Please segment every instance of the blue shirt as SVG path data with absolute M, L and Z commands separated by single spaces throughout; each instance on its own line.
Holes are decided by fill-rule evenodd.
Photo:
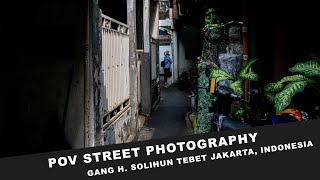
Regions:
M 165 65 L 164 69 L 170 69 L 170 66 L 172 62 L 170 57 L 171 56 L 167 55 L 164 57 Z

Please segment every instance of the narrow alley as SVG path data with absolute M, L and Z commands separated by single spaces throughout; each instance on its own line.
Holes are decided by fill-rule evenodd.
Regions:
M 263 92 L 266 86 L 279 83 L 285 87 L 281 79 L 291 77 L 290 69 L 294 64 L 311 60 L 315 57 L 319 60 L 320 44 L 319 28 L 306 28 L 314 24 L 318 5 L 296 1 L 269 1 L 259 2 L 244 0 L 120 0 L 116 1 L 98 0 L 55 0 L 38 3 L 33 1 L 25 4 L 14 3 L 8 7 L 14 7 L 16 13 L 2 13 L 8 17 L 1 19 L 1 27 L 9 27 L 4 32 L 3 67 L 1 72 L 2 84 L 1 119 L 0 134 L 3 139 L 1 157 L 108 145 L 205 133 L 212 131 L 213 116 L 217 99 L 214 93 L 219 81 L 226 81 L 225 85 L 232 87 L 252 105 L 261 104 L 270 106 L 265 114 L 275 114 L 275 107 L 284 103 L 274 103 L 274 97 L 280 93 L 278 87 L 267 88 L 273 92 Z M 227 103 L 222 109 L 230 109 L 227 115 L 237 116 L 238 120 L 253 119 L 246 114 L 264 112 L 264 108 L 253 108 L 256 112 L 240 107 L 238 102 Z M 319 97 L 305 91 L 306 96 L 315 102 L 306 104 L 304 108 L 313 113 L 318 113 Z M 167 73 L 169 87 L 165 89 L 163 75 Z M 24 15 L 23 21 L 16 23 L 20 16 L 12 18 L 13 14 Z M 250 91 L 260 89 L 259 97 L 253 95 Z M 170 58 L 170 64 L 162 65 L 168 54 Z M 304 22 L 305 26 L 296 26 L 297 22 Z M 258 61 L 252 67 L 247 65 L 256 60 Z M 292 93 L 286 102 L 291 103 Z M 249 73 L 239 75 L 242 70 Z
M 184 90 L 180 90 L 175 83 L 167 88 L 164 87 L 164 83 L 161 81 L 161 100 L 159 104 L 155 109 L 151 117 L 147 120 L 145 124 L 142 128 L 137 136 L 136 140 L 141 141 L 155 139 L 167 138 L 172 137 L 182 136 L 191 134 L 192 129 L 188 126 L 187 121 L 186 115 L 191 111 L 190 101 L 189 97 L 190 93 L 188 89 Z

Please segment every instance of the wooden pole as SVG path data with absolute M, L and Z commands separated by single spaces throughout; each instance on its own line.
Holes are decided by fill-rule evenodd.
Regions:
M 242 0 L 242 15 L 243 27 L 242 31 L 243 37 L 243 65 L 244 67 L 247 63 L 249 59 L 249 55 L 248 40 L 247 25 L 248 21 L 247 16 L 247 2 L 246 0 Z M 250 100 L 249 93 L 249 82 L 247 79 L 244 84 L 244 89 L 245 99 L 249 101 Z

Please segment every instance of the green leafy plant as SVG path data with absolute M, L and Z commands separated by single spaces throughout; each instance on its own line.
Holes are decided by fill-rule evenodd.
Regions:
M 179 87 L 183 89 L 185 89 L 189 88 L 190 84 L 190 79 L 189 81 L 188 72 L 186 71 L 181 72 L 178 76 L 179 86 Z
M 247 104 L 243 104 L 243 102 L 240 107 L 234 111 L 234 113 L 232 115 L 234 118 L 244 121 L 252 110 L 251 109 Z
M 235 93 L 240 96 L 243 96 L 244 93 L 243 88 L 243 84 L 244 80 L 257 81 L 258 79 L 258 74 L 252 71 L 249 71 L 249 70 L 253 63 L 257 61 L 258 60 L 251 60 L 243 67 L 235 78 L 222 69 L 218 68 L 211 70 L 211 77 L 216 79 L 217 84 L 218 83 L 225 80 L 231 80 L 233 81 L 230 86 L 234 92 Z
M 217 15 L 215 13 L 215 9 L 213 8 L 211 8 L 207 10 L 205 14 L 205 25 L 206 27 L 211 25 L 213 22 L 213 20 L 217 18 Z
M 267 99 L 273 103 L 277 115 L 290 105 L 291 102 L 294 95 L 303 91 L 308 84 L 316 88 L 314 84 L 318 82 L 316 78 L 320 76 L 320 60 L 312 60 L 305 62 L 299 62 L 289 69 L 289 72 L 296 73 L 295 75 L 287 76 L 278 81 L 279 82 L 270 83 L 264 87 L 264 94 Z
M 180 86 L 179 87 L 183 89 L 187 89 L 190 88 L 192 89 L 196 87 L 197 83 L 197 62 L 195 62 L 191 64 L 188 69 L 179 73 L 178 78 Z

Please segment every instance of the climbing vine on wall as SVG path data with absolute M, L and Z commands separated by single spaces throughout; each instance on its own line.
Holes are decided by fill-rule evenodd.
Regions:
M 198 77 L 197 100 L 197 116 L 195 128 L 194 132 L 197 134 L 211 132 L 211 115 L 208 111 L 215 100 L 214 96 L 210 93 L 209 89 L 210 79 L 210 70 L 217 68 L 229 68 L 224 63 L 222 67 L 222 63 L 229 62 L 221 60 L 220 54 L 231 53 L 226 51 L 232 47 L 242 41 L 235 41 L 235 39 L 239 40 L 239 36 L 234 36 L 233 33 L 231 37 L 229 33 L 235 31 L 230 31 L 231 25 L 235 26 L 233 22 L 225 24 L 219 24 L 219 20 L 215 10 L 211 8 L 206 12 L 204 29 L 203 27 L 202 32 L 204 36 L 204 40 L 202 54 L 198 64 Z M 234 55 L 230 55 L 232 60 L 236 59 L 237 61 L 242 60 L 242 46 L 240 45 L 235 47 L 240 47 L 235 52 L 239 54 Z M 230 75 L 230 79 L 234 79 L 234 75 Z M 242 67 L 237 67 L 238 70 Z M 228 69 L 222 69 L 226 71 Z M 232 85 L 236 85 L 236 81 L 235 83 Z M 236 73 L 239 71 L 235 71 Z M 229 44 L 234 43 L 231 45 Z

